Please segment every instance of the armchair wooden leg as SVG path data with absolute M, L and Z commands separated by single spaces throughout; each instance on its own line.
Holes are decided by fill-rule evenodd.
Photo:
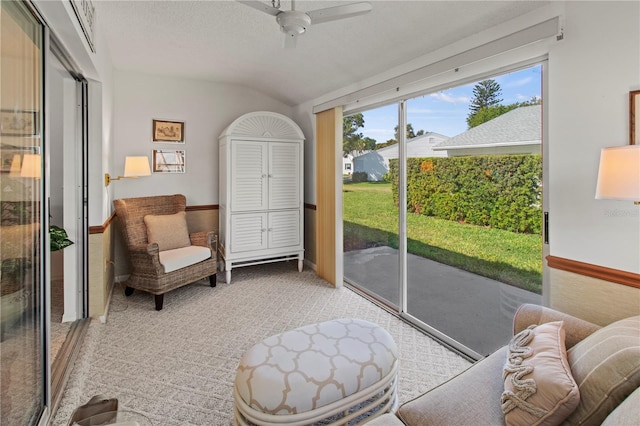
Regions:
M 159 294 L 161 295 L 155 295 L 155 309 L 158 311 L 162 310 L 163 306 L 164 294 Z
M 124 291 L 126 296 L 131 296 L 133 294 L 134 290 L 134 288 L 126 286 L 125 291 Z
M 216 287 L 216 274 L 214 274 L 209 276 L 210 286 L 211 287 Z

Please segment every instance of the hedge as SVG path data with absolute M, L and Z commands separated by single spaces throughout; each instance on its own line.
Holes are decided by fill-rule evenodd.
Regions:
M 542 162 L 541 155 L 518 155 L 430 158 L 409 158 L 407 164 L 407 212 L 482 226 L 488 226 L 513 232 L 540 234 L 542 227 Z M 395 204 L 398 205 L 398 159 L 391 159 L 389 167 L 389 172 Z
M 367 182 L 368 180 L 368 174 L 365 172 L 354 172 L 352 175 L 352 182 Z

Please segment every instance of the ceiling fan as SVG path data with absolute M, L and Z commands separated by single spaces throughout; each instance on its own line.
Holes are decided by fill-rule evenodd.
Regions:
M 280 0 L 272 0 L 270 5 L 260 1 L 254 0 L 237 0 L 238 2 L 276 17 L 276 20 L 281 30 L 285 35 L 285 39 L 284 46 L 290 48 L 295 47 L 297 37 L 305 32 L 311 24 L 318 24 L 365 14 L 372 10 L 372 5 L 368 2 L 360 2 L 347 4 L 305 12 L 295 10 L 295 0 L 291 0 L 291 10 L 280 10 Z

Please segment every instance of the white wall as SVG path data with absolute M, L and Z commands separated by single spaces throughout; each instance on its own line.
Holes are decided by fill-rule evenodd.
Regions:
M 566 2 L 565 39 L 553 47 L 549 54 L 549 95 L 546 101 L 549 111 L 549 151 L 550 181 L 547 185 L 550 197 L 550 247 L 552 255 L 636 273 L 640 273 L 640 206 L 634 206 L 631 202 L 594 200 L 600 147 L 628 145 L 628 91 L 640 89 L 640 3 L 636 2 Z
M 184 149 L 186 153 L 186 174 L 153 174 L 149 177 L 112 182 L 108 189 L 112 199 L 141 196 L 181 193 L 185 194 L 188 205 L 203 205 L 218 204 L 218 136 L 233 120 L 245 113 L 263 110 L 273 111 L 291 117 L 291 107 L 254 90 L 234 85 L 121 71 L 114 71 L 114 98 L 112 168 L 108 171 L 112 176 L 123 174 L 125 156 L 146 155 L 151 160 L 151 149 Z M 152 119 L 164 119 L 185 121 L 185 144 L 152 143 Z

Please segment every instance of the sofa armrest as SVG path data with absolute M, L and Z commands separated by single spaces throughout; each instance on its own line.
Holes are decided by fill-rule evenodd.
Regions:
M 567 314 L 557 311 L 553 309 L 533 304 L 524 304 L 519 307 L 514 316 L 513 323 L 513 331 L 514 335 L 533 324 L 537 325 L 554 321 L 563 321 L 566 335 L 566 348 L 568 349 L 592 333 L 601 328 L 600 326 Z
M 397 412 L 397 416 L 404 424 L 412 426 L 435 426 L 504 425 L 504 414 L 501 409 L 500 399 L 504 388 L 504 382 L 502 378 L 503 370 L 507 355 L 506 345 L 484 359 L 477 362 L 459 374 L 412 400 L 401 405 Z

